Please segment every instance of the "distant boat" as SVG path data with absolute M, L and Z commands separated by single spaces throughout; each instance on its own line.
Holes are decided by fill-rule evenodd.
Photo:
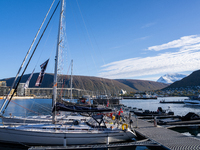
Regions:
M 124 96 L 123 99 L 157 99 L 157 96 L 156 95 L 152 95 L 147 93 L 139 94 L 141 93 L 137 94 L 134 94 L 134 96 Z
M 200 95 L 198 96 L 193 96 L 189 98 L 191 99 L 185 99 L 184 102 L 186 105 L 199 106 L 200 106 Z
M 151 111 L 147 110 L 143 111 L 144 110 L 138 110 L 134 111 L 134 114 L 138 116 L 163 116 L 170 115 L 174 115 L 174 112 L 170 111 L 172 110 L 167 111 L 169 110 L 164 110 L 160 107 L 159 106 L 157 111 Z
M 123 97 L 123 99 L 146 99 L 144 100 L 151 99 L 157 99 L 157 97 Z
M 157 124 L 160 125 L 176 125 L 180 124 L 178 125 L 185 124 L 199 124 L 200 122 L 200 116 L 192 112 L 190 112 L 184 116 L 180 117 L 182 116 L 175 116 L 170 118 L 162 119 L 158 119 L 158 120 Z
M 184 104 L 184 101 L 169 101 L 161 100 L 160 103 L 167 103 L 180 104 Z

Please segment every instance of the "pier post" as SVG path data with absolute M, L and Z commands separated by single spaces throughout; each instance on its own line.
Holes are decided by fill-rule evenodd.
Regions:
M 155 115 L 154 120 L 154 126 L 157 127 L 157 117 Z
M 68 138 L 64 137 L 63 146 L 66 147 L 67 145 L 67 139 Z
M 107 135 L 107 145 L 109 145 L 109 135 Z
M 136 122 L 136 129 L 138 127 L 138 123 L 137 116 L 135 114 Z

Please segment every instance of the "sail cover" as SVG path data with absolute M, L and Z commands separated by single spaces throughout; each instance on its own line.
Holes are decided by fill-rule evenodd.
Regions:
M 57 101 L 56 106 L 56 111 L 63 111 L 78 112 L 105 112 L 112 111 L 112 109 L 106 108 L 91 107 L 87 106 L 77 106 L 76 104 L 72 105 L 65 105 L 61 103 L 58 103 Z M 55 110 L 55 106 L 54 106 L 52 111 L 54 112 Z

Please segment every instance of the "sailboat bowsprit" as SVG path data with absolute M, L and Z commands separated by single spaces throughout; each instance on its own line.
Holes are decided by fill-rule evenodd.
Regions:
M 54 84 L 53 91 L 53 106 L 57 107 L 53 112 L 52 119 L 52 123 L 40 124 L 30 124 L 15 126 L 14 127 L 10 126 L 0 126 L 0 142 L 9 143 L 31 145 L 37 145 L 41 146 L 46 145 L 57 145 L 55 146 L 63 145 L 65 139 L 68 145 L 93 144 L 107 143 L 108 137 L 110 143 L 115 142 L 120 142 L 129 140 L 135 137 L 135 135 L 128 127 L 126 130 L 122 130 L 122 129 L 113 124 L 105 123 L 102 116 L 94 116 L 90 118 L 87 122 L 83 121 L 77 120 L 71 122 L 65 121 L 58 123 L 56 119 L 56 110 L 63 110 L 65 109 L 69 111 L 94 112 L 111 111 L 107 108 L 102 108 L 94 107 L 94 108 L 82 106 L 65 106 L 60 104 L 56 106 L 57 92 L 57 77 L 58 55 L 60 44 L 62 40 L 60 36 L 60 33 L 64 8 L 64 0 L 61 0 L 61 9 L 59 26 L 59 30 L 55 60 Z

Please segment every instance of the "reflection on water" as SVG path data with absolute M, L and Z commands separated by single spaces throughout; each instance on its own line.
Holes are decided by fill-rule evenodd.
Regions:
M 10 144 L 0 143 L 0 150 L 26 150 L 30 147 L 18 145 L 14 145 Z
M 194 137 L 200 139 L 200 130 L 199 126 L 193 125 L 195 126 L 185 127 L 179 127 L 171 128 L 171 130 L 173 130 L 183 134 L 187 136 Z

